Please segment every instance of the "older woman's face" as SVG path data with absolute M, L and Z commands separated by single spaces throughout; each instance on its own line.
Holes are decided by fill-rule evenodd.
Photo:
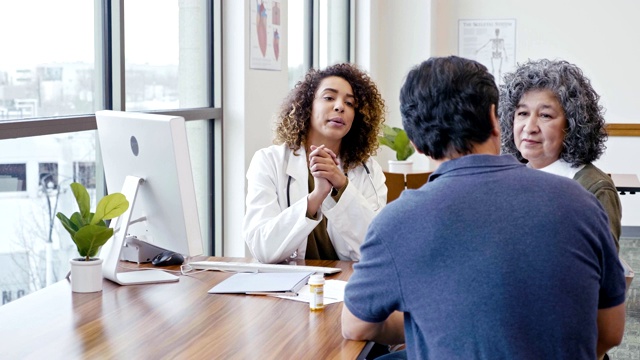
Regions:
M 558 160 L 563 147 L 563 143 L 567 121 L 562 107 L 554 93 L 549 90 L 532 90 L 525 93 L 521 98 L 514 115 L 514 140 L 517 148 L 525 159 L 527 159 L 532 167 L 538 169 L 545 167 Z

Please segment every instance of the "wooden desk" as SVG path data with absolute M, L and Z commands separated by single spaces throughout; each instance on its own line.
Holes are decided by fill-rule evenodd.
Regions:
M 611 174 L 612 179 L 615 185 L 617 190 L 623 195 L 627 192 L 634 195 L 637 191 L 640 192 L 640 182 L 636 174 Z
M 206 293 L 209 289 L 233 274 L 214 271 L 209 271 L 181 277 L 178 283 L 120 286 L 105 279 L 103 292 L 85 294 L 73 293 L 69 283 L 65 280 L 0 307 L 0 335 L 3 357 L 9 359 L 39 358 L 48 359 L 94 359 L 98 358 L 123 359 L 356 359 L 364 347 L 365 342 L 343 340 L 341 333 L 341 304 L 330 304 L 322 312 L 311 312 L 307 303 L 263 296 L 239 295 L 215 295 Z M 336 261 L 307 261 L 308 265 L 339 267 L 344 271 L 326 278 L 347 280 L 352 272 L 352 262 Z M 210 260 L 245 261 L 241 259 L 211 257 Z M 125 263 L 131 268 L 136 264 Z M 180 269 L 176 266 L 168 269 Z

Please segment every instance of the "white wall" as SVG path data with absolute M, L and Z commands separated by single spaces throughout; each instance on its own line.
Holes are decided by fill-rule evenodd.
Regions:
M 640 123 L 634 112 L 635 87 L 640 81 L 640 72 L 635 71 L 635 63 L 640 56 L 640 24 L 634 20 L 640 9 L 640 3 L 624 0 L 597 1 L 541 0 L 533 2 L 515 2 L 508 0 L 405 0 L 401 2 L 386 0 L 358 0 L 355 4 L 356 15 L 355 62 L 367 70 L 378 84 L 388 107 L 387 124 L 401 126 L 398 100 L 399 90 L 406 74 L 411 68 L 429 57 L 457 54 L 458 19 L 516 19 L 516 62 L 540 58 L 563 58 L 580 66 L 591 79 L 607 111 L 607 120 L 612 123 Z M 246 184 L 245 173 L 254 152 L 260 148 L 270 145 L 272 117 L 288 92 L 286 62 L 288 50 L 286 41 L 282 41 L 282 71 L 262 71 L 249 69 L 249 15 L 253 1 L 223 0 L 224 20 L 223 76 L 224 158 L 224 256 L 242 256 L 246 254 L 241 232 Z M 640 163 L 631 157 L 640 152 L 640 143 L 636 137 L 611 137 L 608 142 L 608 150 L 596 165 L 608 172 L 640 174 Z M 640 226 L 640 194 L 622 196 L 624 226 Z M 287 0 L 282 0 L 282 39 L 287 39 Z M 412 158 L 420 169 L 434 169 L 426 157 L 416 154 Z M 390 150 L 382 148 L 376 158 L 384 168 L 393 155 Z
M 355 61 L 368 71 L 377 84 L 388 108 L 386 123 L 392 126 L 401 127 L 402 122 L 399 110 L 399 94 L 401 86 L 408 71 L 414 66 L 425 60 L 430 56 L 432 44 L 431 23 L 431 1 L 419 0 L 390 1 L 370 0 L 357 0 L 356 5 L 356 32 Z M 387 160 L 395 160 L 395 153 L 387 147 L 381 147 L 376 159 L 383 167 L 387 169 Z M 415 154 L 409 159 L 414 161 L 414 168 L 419 169 L 432 169 L 428 158 L 419 154 Z
M 640 118 L 637 114 L 637 85 L 640 81 L 640 72 L 636 71 L 637 61 L 640 56 L 640 23 L 635 19 L 640 11 L 640 2 L 621 0 L 600 1 L 592 0 L 571 1 L 567 0 L 540 0 L 533 2 L 502 0 L 433 0 L 434 10 L 432 28 L 435 36 L 433 56 L 457 55 L 458 19 L 516 19 L 516 62 L 542 58 L 563 59 L 578 65 L 591 80 L 594 87 L 601 96 L 601 104 L 606 108 L 606 120 L 611 123 L 640 123 Z M 635 159 L 640 151 L 640 140 L 636 137 L 610 137 L 607 143 L 608 149 L 596 165 L 606 172 L 640 174 L 640 162 Z M 622 196 L 623 213 L 622 226 L 640 226 L 640 194 Z
M 288 94 L 288 72 L 287 67 L 288 47 L 286 41 L 281 41 L 280 57 L 282 61 L 282 71 L 253 70 L 249 68 L 250 20 L 251 7 L 256 5 L 254 0 L 223 0 L 223 61 L 222 65 L 223 81 L 222 98 L 223 118 L 223 243 L 225 256 L 248 256 L 242 236 L 242 219 L 244 215 L 246 190 L 246 171 L 253 155 L 258 149 L 268 146 L 272 143 L 272 117 L 277 111 L 283 99 Z M 281 0 L 281 39 L 287 39 L 287 0 Z

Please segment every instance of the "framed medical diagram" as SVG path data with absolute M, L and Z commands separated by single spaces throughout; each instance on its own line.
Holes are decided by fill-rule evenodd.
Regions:
M 281 70 L 281 56 L 280 58 L 281 38 L 281 5 L 279 0 L 251 0 L 250 23 L 250 34 L 251 38 L 250 45 L 250 68 L 254 69 L 271 70 Z
M 508 72 L 515 70 L 516 19 L 459 19 L 458 44 L 458 55 L 465 58 L 473 59 L 485 65 L 494 76 L 497 84 L 501 84 L 503 75 Z

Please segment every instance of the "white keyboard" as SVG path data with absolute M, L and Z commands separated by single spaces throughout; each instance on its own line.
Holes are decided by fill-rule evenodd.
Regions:
M 266 264 L 254 262 L 250 263 L 240 262 L 203 261 L 202 261 L 195 261 L 187 263 L 195 269 L 239 272 L 311 272 L 329 274 L 335 274 L 343 270 L 339 268 L 299 265 L 275 264 Z

